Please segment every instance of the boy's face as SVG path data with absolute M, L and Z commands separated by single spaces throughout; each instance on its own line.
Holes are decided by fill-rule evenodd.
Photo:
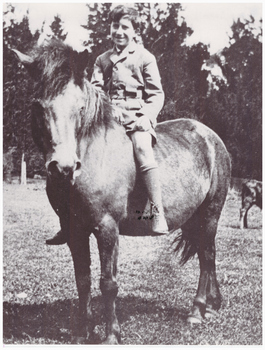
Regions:
M 112 22 L 111 25 L 110 32 L 112 40 L 117 47 L 121 49 L 122 49 L 129 45 L 133 40 L 136 35 L 136 33 L 131 21 L 127 18 L 126 17 L 122 17 L 119 22 Z

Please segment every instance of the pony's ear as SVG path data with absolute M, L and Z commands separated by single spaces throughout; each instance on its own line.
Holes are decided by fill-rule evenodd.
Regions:
M 20 61 L 25 67 L 28 65 L 32 64 L 34 60 L 33 59 L 33 58 L 27 55 L 26 55 L 15 49 L 11 49 L 16 55 L 17 57 Z
M 78 66 L 81 71 L 84 71 L 85 69 L 88 65 L 89 58 L 89 54 L 87 49 L 86 48 L 83 52 L 79 52 L 78 55 Z
M 23 65 L 27 70 L 32 78 L 36 80 L 37 78 L 38 80 L 39 72 L 36 62 L 34 62 L 34 60 L 31 56 L 24 54 L 19 51 L 15 49 L 11 49 L 16 55 L 16 56 Z

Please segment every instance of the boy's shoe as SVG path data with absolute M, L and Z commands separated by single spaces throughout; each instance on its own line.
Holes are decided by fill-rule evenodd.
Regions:
M 168 233 L 168 227 L 164 214 L 163 208 L 151 203 L 151 207 L 152 227 L 152 233 L 158 235 L 164 235 Z
M 65 233 L 61 230 L 53 237 L 54 238 L 48 239 L 46 240 L 46 244 L 49 245 L 61 245 L 67 243 L 67 237 Z

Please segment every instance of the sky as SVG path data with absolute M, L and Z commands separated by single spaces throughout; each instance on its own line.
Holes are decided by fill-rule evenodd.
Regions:
M 229 45 L 229 33 L 231 36 L 231 26 L 238 18 L 243 19 L 249 19 L 251 14 L 256 19 L 257 23 L 262 17 L 262 3 L 252 3 L 250 2 L 246 3 L 240 2 L 241 3 L 230 2 L 224 3 L 219 2 L 203 3 L 183 3 L 183 8 L 186 10 L 182 13 L 187 23 L 194 31 L 191 37 L 188 39 L 187 44 L 195 44 L 200 41 L 206 44 L 210 44 L 210 53 L 212 54 Z
M 185 19 L 188 25 L 195 31 L 187 41 L 187 46 L 201 42 L 209 46 L 209 51 L 212 54 L 229 45 L 229 39 L 228 35 L 231 34 L 231 27 L 233 20 L 242 19 L 248 19 L 251 14 L 258 21 L 262 16 L 262 1 L 253 2 L 225 2 L 221 0 L 217 2 L 216 1 L 192 2 L 180 1 L 184 10 L 181 14 Z M 47 1 L 44 3 L 27 1 L 27 3 L 18 1 L 7 1 L 7 3 L 11 3 L 16 6 L 15 16 L 20 20 L 28 9 L 29 13 L 30 27 L 32 31 L 40 30 L 45 20 L 46 24 L 46 31 L 54 18 L 54 15 L 59 14 L 64 22 L 68 35 L 66 41 L 70 44 L 77 50 L 83 50 L 82 42 L 87 39 L 87 30 L 83 29 L 79 24 L 86 24 L 88 10 L 84 2 L 79 1 L 75 4 L 65 1 L 61 2 L 57 1 L 56 3 Z

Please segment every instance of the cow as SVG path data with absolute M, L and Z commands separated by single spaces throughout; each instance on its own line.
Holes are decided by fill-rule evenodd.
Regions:
M 242 186 L 242 206 L 240 210 L 240 227 L 241 229 L 246 228 L 248 227 L 247 220 L 247 214 L 250 208 L 254 205 L 258 206 L 261 210 L 262 208 L 262 182 L 255 180 L 249 180 L 245 182 L 244 182 Z

